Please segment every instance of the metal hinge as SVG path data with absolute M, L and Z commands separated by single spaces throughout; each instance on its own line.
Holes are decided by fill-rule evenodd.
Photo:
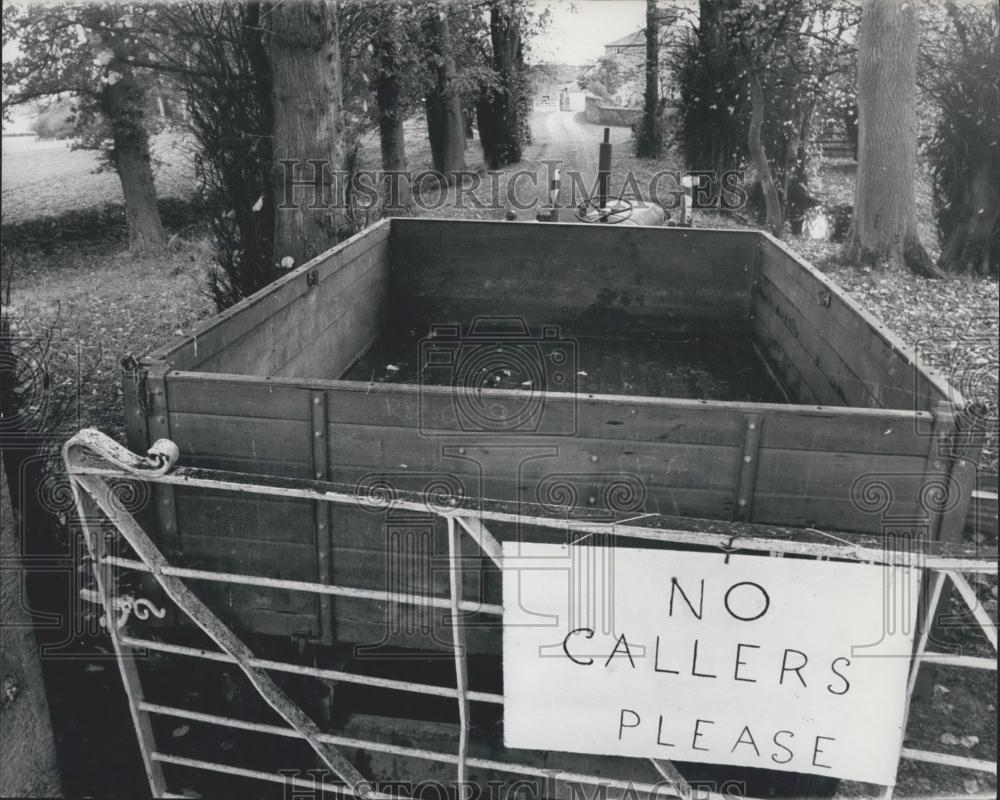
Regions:
M 150 414 L 151 408 L 148 388 L 146 388 L 145 373 L 137 359 L 131 354 L 127 354 L 120 360 L 120 367 L 124 378 L 133 382 L 136 388 L 136 396 L 142 415 L 147 418 Z

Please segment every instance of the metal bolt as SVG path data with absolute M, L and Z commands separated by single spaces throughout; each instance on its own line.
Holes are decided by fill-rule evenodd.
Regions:
M 316 472 L 315 475 L 315 477 L 317 480 L 322 479 L 323 475 L 321 472 Z
M 738 502 L 738 503 L 741 507 L 746 506 L 747 502 L 745 498 L 740 498 Z
M 594 463 L 596 463 L 599 461 L 599 457 L 596 455 L 591 455 L 590 457 L 590 461 Z
M 170 501 L 169 497 L 164 497 L 161 502 L 164 506 L 168 506 L 170 505 Z
M 755 423 L 751 423 L 748 425 L 748 429 L 752 431 L 755 430 L 756 430 L 756 425 Z
M 458 447 L 458 453 L 459 455 L 463 455 L 466 453 L 466 449 L 464 447 L 460 447 L 459 449 Z
M 940 469 L 942 465 L 940 460 L 936 460 L 933 465 L 935 469 Z
M 752 457 L 750 455 L 746 455 L 743 459 L 745 463 L 749 463 L 752 461 Z
M 321 398 L 317 396 L 313 398 L 313 404 L 318 406 L 321 402 Z
M 158 423 L 162 423 L 166 422 L 164 416 L 160 415 L 161 416 L 157 416 L 156 420 Z
M 592 505 L 596 503 L 596 499 L 594 496 L 590 496 L 589 498 L 588 496 L 588 503 Z
M 322 522 L 320 522 L 317 527 L 320 531 L 324 531 L 326 528 L 326 523 Z
M 319 440 L 322 436 L 322 431 L 317 429 L 314 433 L 314 438 Z

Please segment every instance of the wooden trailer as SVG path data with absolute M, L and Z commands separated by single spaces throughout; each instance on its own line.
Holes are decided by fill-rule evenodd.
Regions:
M 975 434 L 963 426 L 964 400 L 939 375 L 918 365 L 902 342 L 778 240 L 760 232 L 392 218 L 383 221 L 140 360 L 138 369 L 125 380 L 129 446 L 139 453 L 160 437 L 178 444 L 183 465 L 356 484 L 360 493 L 401 490 L 542 504 L 566 515 L 605 511 L 610 519 L 647 513 L 878 535 L 903 523 L 930 540 L 958 540 L 975 479 Z M 444 588 L 446 579 L 420 566 L 420 552 L 442 553 L 443 528 L 358 507 L 332 518 L 310 502 L 245 498 L 159 487 L 154 538 L 169 557 L 193 566 L 357 586 L 421 591 Z M 353 599 L 324 602 L 300 594 L 231 587 L 222 608 L 242 629 L 328 642 L 388 642 L 424 650 L 449 636 L 386 628 L 383 610 Z M 499 580 L 485 562 L 482 575 L 468 577 L 468 591 L 499 603 Z M 499 652 L 499 631 L 473 634 L 470 646 L 483 653 Z
M 290 637 L 368 660 L 365 669 L 399 679 L 388 665 L 402 653 L 406 681 L 437 663 L 450 670 L 454 631 L 430 605 L 389 603 L 385 593 L 454 598 L 451 508 L 491 508 L 490 537 L 555 541 L 590 525 L 652 525 L 683 549 L 685 536 L 759 536 L 849 547 L 855 542 L 912 552 L 959 541 L 976 477 L 977 430 L 964 401 L 942 377 L 919 365 L 905 345 L 783 244 L 764 232 L 412 219 L 387 219 L 304 265 L 240 304 L 202 323 L 191 333 L 130 364 L 125 382 L 129 448 L 139 454 L 160 438 L 179 446 L 181 466 L 257 476 L 271 489 L 248 494 L 211 481 L 158 480 L 143 524 L 169 563 L 193 570 L 267 577 L 271 582 L 198 582 L 198 596 L 239 634 Z M 464 644 L 476 664 L 473 690 L 500 693 L 501 575 L 493 557 L 467 538 L 462 546 L 461 597 L 494 613 L 468 616 Z M 318 502 L 318 481 L 341 486 L 336 502 Z M 292 591 L 281 583 L 345 587 L 353 592 Z M 394 711 L 359 701 L 354 710 L 376 715 Z M 433 723 L 422 723 L 420 741 L 432 741 Z M 522 523 L 521 515 L 548 521 L 540 527 Z

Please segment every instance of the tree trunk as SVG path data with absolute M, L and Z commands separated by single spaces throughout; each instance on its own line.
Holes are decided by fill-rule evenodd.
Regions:
M 425 27 L 431 51 L 434 55 L 432 70 L 434 75 L 434 86 L 427 94 L 425 104 L 427 114 L 428 134 L 430 141 L 434 168 L 445 176 L 449 184 L 455 180 L 454 172 L 466 170 L 464 154 L 465 136 L 460 94 L 446 10 L 434 8 L 427 17 Z
M 991 167 L 990 163 L 979 163 L 966 189 L 959 217 L 960 221 L 949 234 L 937 266 L 947 272 L 969 272 L 982 276 L 997 275 L 1000 258 L 1000 244 L 997 236 L 999 212 L 996 175 L 990 175 Z
M 764 196 L 766 213 L 766 226 L 773 235 L 780 237 L 783 225 L 781 204 L 770 167 L 761 134 L 764 116 L 764 96 L 758 72 L 753 64 L 748 48 L 744 47 L 745 61 L 750 83 L 752 112 L 748 133 L 748 146 Z
M 659 123 L 659 25 L 656 0 L 647 0 L 645 37 L 646 43 L 644 110 L 636 141 L 636 156 L 643 158 L 656 158 L 661 154 L 662 146 Z
M 852 157 L 856 161 L 858 157 L 859 138 L 857 109 L 856 104 L 852 104 L 843 110 L 841 114 L 844 126 L 846 139 L 852 151 Z
M 407 162 L 403 124 L 404 118 L 402 104 L 403 94 L 399 63 L 399 42 L 402 36 L 395 12 L 390 8 L 381 21 L 373 44 L 376 68 L 375 89 L 380 139 L 382 169 L 388 172 L 406 172 Z M 409 206 L 408 181 L 401 180 L 396 184 L 401 195 L 393 199 L 402 207 Z
M 821 203 L 808 192 L 808 147 L 812 123 L 815 113 L 816 101 L 813 100 L 797 107 L 792 133 L 786 145 L 786 163 L 784 169 L 784 181 L 782 194 L 785 209 L 784 216 L 788 220 L 792 234 L 801 235 L 805 212 L 809 209 Z
M 865 0 L 859 37 L 857 78 L 859 123 L 859 149 L 853 218 L 846 248 L 847 261 L 865 265 L 904 264 L 919 275 L 938 277 L 942 274 L 932 264 L 917 235 L 915 207 L 916 133 L 916 74 L 919 28 L 916 6 L 895 0 Z
M 477 104 L 481 141 L 486 162 L 492 170 L 519 161 L 522 155 L 522 144 L 525 125 L 524 80 L 518 0 L 493 0 L 490 7 L 490 29 L 492 52 L 492 64 L 498 85 L 483 90 Z
M 272 182 L 277 203 L 274 254 L 276 261 L 291 256 L 297 266 L 330 247 L 336 240 L 336 221 L 332 208 L 343 203 L 337 195 L 339 182 L 333 182 L 333 172 L 341 169 L 343 112 L 340 53 L 338 37 L 336 0 L 307 0 L 279 2 L 267 5 L 261 15 L 272 79 L 273 135 L 274 159 Z
M 101 96 L 101 107 L 112 128 L 112 144 L 111 159 L 121 183 L 128 226 L 130 248 L 138 250 L 153 249 L 163 246 L 166 239 L 159 212 L 151 165 L 149 138 L 143 123 L 144 94 L 131 75 L 127 73 L 115 83 L 106 85 Z

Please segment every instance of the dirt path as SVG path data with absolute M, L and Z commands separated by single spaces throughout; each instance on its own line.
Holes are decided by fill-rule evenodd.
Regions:
M 544 169 L 543 161 L 558 161 L 563 173 L 575 171 L 579 173 L 583 185 L 589 188 L 595 183 L 598 167 L 599 145 L 603 138 L 604 127 L 589 122 L 583 112 L 571 112 L 550 111 L 533 113 L 530 120 L 533 144 L 526 151 L 524 160 L 533 162 Z M 631 130 L 624 127 L 609 127 L 610 139 L 614 150 L 621 150 L 621 145 L 631 138 Z M 564 201 L 569 195 L 569 175 L 564 174 Z

